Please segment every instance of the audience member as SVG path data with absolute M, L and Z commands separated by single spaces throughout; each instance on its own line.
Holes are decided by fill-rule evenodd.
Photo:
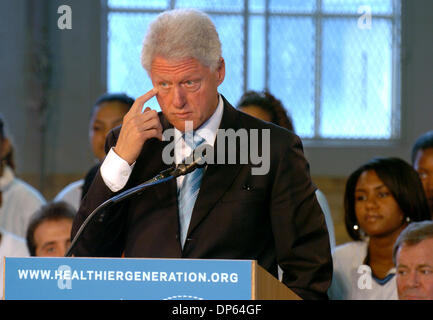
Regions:
M 240 100 L 237 108 L 246 113 L 257 118 L 276 124 L 287 129 L 291 131 L 295 131 L 292 119 L 288 114 L 281 101 L 274 96 L 270 93 L 266 91 L 262 92 L 250 91 L 246 91 L 243 95 Z
M 396 279 L 399 299 L 404 300 L 433 300 L 433 221 L 423 221 L 409 224 L 407 228 L 402 232 L 395 243 L 393 256 L 397 271 Z
M 0 275 L 0 300 L 2 299 L 3 293 L 3 257 L 28 257 L 29 255 L 24 239 L 17 236 L 1 228 L 0 229 L 0 266 L 1 270 Z
M 412 163 L 415 169 L 418 173 L 422 182 L 429 204 L 431 217 L 433 218 L 433 131 L 429 131 L 418 138 L 413 145 L 411 157 Z
M 292 131 L 295 131 L 292 119 L 288 114 L 281 101 L 279 100 L 270 93 L 266 91 L 262 92 L 248 91 L 243 94 L 240 100 L 237 107 L 241 111 L 259 119 L 273 123 Z M 334 226 L 329 205 L 325 196 L 321 190 L 317 189 L 316 194 L 317 199 L 325 216 L 326 223 L 328 228 L 331 250 L 333 250 L 335 246 L 335 239 Z
M 395 278 L 395 270 L 392 256 L 394 243 L 402 230 L 412 221 L 426 220 L 430 218 L 428 204 L 418 174 L 409 164 L 399 158 L 374 158 L 359 168 L 350 175 L 346 184 L 344 200 L 346 228 L 353 241 L 337 247 L 333 253 L 333 259 L 334 271 L 332 283 L 328 292 L 330 299 L 398 299 Z
M 32 217 L 26 236 L 27 246 L 31 256 L 60 257 L 64 256 L 71 243 L 71 231 L 72 225 L 76 212 L 72 206 L 67 203 L 62 201 L 49 203 L 40 208 Z
M 5 123 L 0 115 L 0 205 L 0 227 L 5 230 L 18 236 L 24 238 L 31 215 L 42 205 L 46 202 L 43 196 L 34 188 L 17 177 L 14 172 L 15 168 L 13 152 L 13 148 L 10 139 L 6 136 Z
M 125 94 L 104 94 L 96 101 L 92 109 L 90 120 L 89 135 L 90 144 L 92 148 L 92 152 L 97 162 L 97 164 L 89 170 L 84 179 L 73 182 L 66 186 L 54 199 L 54 201 L 65 201 L 72 205 L 77 211 L 79 207 L 81 200 L 87 191 L 101 163 L 105 156 L 105 139 L 108 132 L 115 127 L 121 125 L 123 117 L 129 110 L 135 100 Z

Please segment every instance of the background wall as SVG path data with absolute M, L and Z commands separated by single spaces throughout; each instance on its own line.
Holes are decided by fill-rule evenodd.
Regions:
M 0 5 L 0 111 L 6 120 L 15 148 L 18 175 L 40 190 L 49 200 L 68 183 L 82 177 L 93 163 L 88 141 L 88 124 L 91 105 L 105 90 L 105 62 L 101 55 L 104 37 L 100 29 L 103 24 L 100 1 L 76 0 L 1 0 Z M 391 144 L 371 145 L 323 145 L 316 143 L 305 143 L 305 153 L 310 163 L 314 181 L 327 196 L 333 215 L 338 244 L 349 240 L 344 228 L 342 204 L 345 180 L 354 169 L 374 156 L 397 156 L 409 161 L 411 144 L 420 134 L 433 128 L 433 0 L 403 0 L 402 17 L 402 67 L 401 74 L 402 134 L 400 140 Z M 72 7 L 72 30 L 61 30 L 57 28 L 58 8 L 62 3 Z M 43 78 L 46 70 L 49 78 Z M 41 117 L 40 109 L 45 111 Z

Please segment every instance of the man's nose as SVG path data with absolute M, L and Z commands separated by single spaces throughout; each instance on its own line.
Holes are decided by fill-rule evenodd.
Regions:
M 172 103 L 174 107 L 178 108 L 182 108 L 185 104 L 185 96 L 183 90 L 180 86 L 174 86 L 173 88 L 173 92 Z
M 414 271 L 413 271 L 408 274 L 407 281 L 406 283 L 408 287 L 412 287 L 412 288 L 420 286 L 419 285 L 418 272 Z

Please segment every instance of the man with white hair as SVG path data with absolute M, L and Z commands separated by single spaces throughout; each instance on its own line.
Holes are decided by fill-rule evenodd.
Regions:
M 393 257 L 396 265 L 397 273 L 397 278 L 396 276 L 398 295 L 400 300 L 433 300 L 433 221 L 412 222 L 399 236 L 394 246 L 394 253 Z
M 167 258 L 238 259 L 257 260 L 259 264 L 276 277 L 278 264 L 283 271 L 282 281 L 303 299 L 327 298 L 326 292 L 331 281 L 332 267 L 328 235 L 324 217 L 317 200 L 299 137 L 285 129 L 254 118 L 234 109 L 217 90 L 225 76 L 225 62 L 222 56 L 220 41 L 214 25 L 206 14 L 195 10 L 173 10 L 161 13 L 150 26 L 143 45 L 142 64 L 150 76 L 154 88 L 136 100 L 130 111 L 124 118 L 122 126 L 111 131 L 107 137 L 107 156 L 85 198 L 74 223 L 72 235 L 76 234 L 81 224 L 96 207 L 117 193 L 137 185 L 174 165 L 163 160 L 165 147 L 174 146 L 174 162 L 180 164 L 201 142 L 212 146 L 216 157 L 226 161 L 208 162 L 206 167 L 197 169 L 187 175 L 147 189 L 138 197 L 128 199 L 112 208 L 88 227 L 72 252 L 76 256 L 113 256 Z M 241 157 L 245 146 L 236 142 L 235 149 L 227 148 L 218 132 L 223 130 L 235 132 L 239 130 L 269 132 L 268 141 L 265 134 L 250 148 L 256 148 L 262 156 L 267 156 L 269 168 L 265 174 L 253 174 L 256 164 L 250 159 L 249 163 L 227 161 L 234 153 Z M 143 105 L 155 95 L 163 112 L 158 113 Z M 167 129 L 175 130 L 169 141 L 162 138 Z M 188 142 L 187 135 L 193 135 Z

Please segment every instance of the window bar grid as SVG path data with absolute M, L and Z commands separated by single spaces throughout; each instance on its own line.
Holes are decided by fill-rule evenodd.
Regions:
M 313 138 L 320 138 L 321 115 L 321 87 L 322 73 L 321 69 L 322 63 L 321 59 L 322 55 L 322 14 L 321 16 L 322 8 L 322 0 L 316 0 L 316 10 L 314 15 L 315 31 L 315 64 L 314 68 L 315 72 L 314 77 L 314 129 Z
M 392 90 L 391 95 L 391 137 L 389 138 L 394 139 L 400 137 L 401 119 L 401 100 L 399 94 L 401 86 L 400 77 L 400 70 L 394 66 L 400 66 L 399 62 L 400 52 L 400 45 L 399 41 L 401 32 L 401 27 L 399 21 L 400 20 L 396 18 L 401 16 L 401 2 L 395 1 L 392 2 L 393 7 L 392 24 L 392 72 L 392 77 L 391 75 L 392 82 L 391 86 Z
M 243 89 L 244 93 L 247 90 L 248 86 L 248 73 L 249 75 L 248 64 L 249 52 L 248 48 L 249 42 L 249 4 L 249 0 L 244 0 L 244 12 L 243 16 L 244 24 L 244 28 L 243 49 Z
M 322 12 L 322 0 L 316 0 L 316 10 L 312 13 L 295 12 L 291 13 L 274 12 L 270 12 L 270 0 L 265 0 L 265 8 L 264 13 L 249 12 L 249 0 L 244 0 L 244 9 L 241 11 L 205 11 L 210 15 L 243 15 L 244 23 L 244 39 L 243 48 L 244 52 L 243 63 L 243 90 L 246 91 L 248 87 L 248 42 L 250 37 L 249 32 L 249 18 L 252 16 L 264 16 L 265 20 L 265 82 L 264 89 L 269 91 L 270 59 L 269 33 L 270 27 L 270 17 L 309 17 L 313 19 L 315 24 L 315 42 L 314 107 L 314 130 L 312 138 L 305 138 L 308 140 L 328 140 L 320 136 L 320 131 L 321 121 L 320 116 L 321 106 L 322 50 L 322 44 L 323 40 L 322 29 L 324 19 L 331 18 L 359 18 L 359 14 L 341 13 L 326 13 Z M 400 133 L 401 118 L 398 113 L 401 101 L 398 95 L 398 91 L 400 87 L 400 71 L 393 67 L 392 70 L 392 83 L 391 102 L 392 110 L 390 122 L 391 126 L 391 140 L 399 137 Z M 399 38 L 400 26 L 398 18 L 401 11 L 398 4 L 400 2 L 393 0 L 393 10 L 391 14 L 374 14 L 375 18 L 390 20 L 392 21 L 392 50 L 393 60 L 392 65 L 395 67 L 399 59 Z M 100 0 L 105 3 L 106 18 L 110 12 L 149 13 L 161 13 L 166 9 L 121 8 L 115 8 L 109 7 L 106 0 Z M 170 0 L 169 5 L 170 9 L 174 9 L 176 5 L 176 0 Z M 365 139 L 357 139 L 361 141 Z
M 269 37 L 270 26 L 269 25 L 269 0 L 265 0 L 265 86 L 264 90 L 269 91 L 269 67 L 270 69 L 269 63 L 270 59 L 269 58 L 270 54 Z

